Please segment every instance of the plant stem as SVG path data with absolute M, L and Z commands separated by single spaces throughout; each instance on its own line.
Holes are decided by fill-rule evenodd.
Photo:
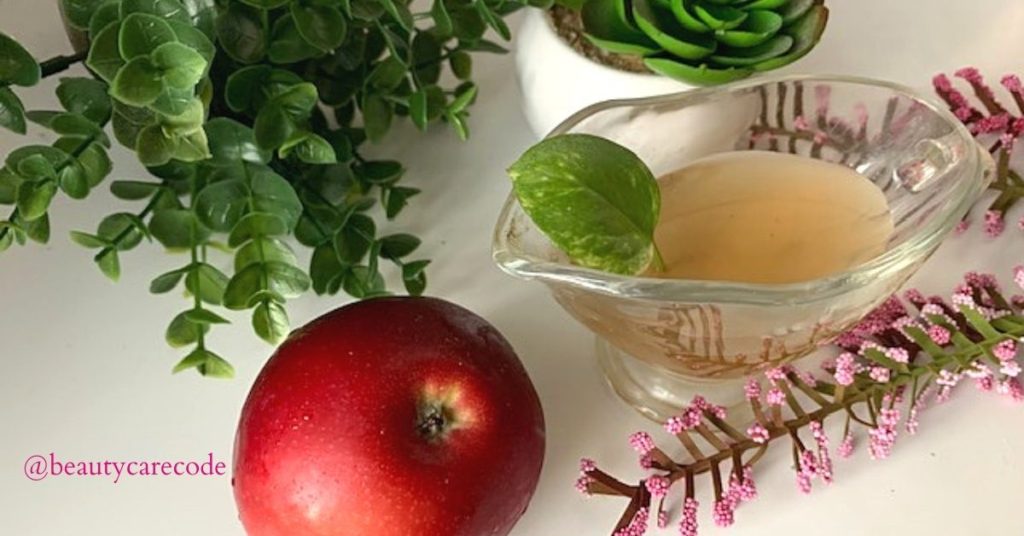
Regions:
M 75 64 L 81 62 L 86 59 L 88 52 L 84 51 L 71 55 L 60 55 L 46 60 L 40 63 L 41 75 L 44 78 L 57 74 L 66 70 Z

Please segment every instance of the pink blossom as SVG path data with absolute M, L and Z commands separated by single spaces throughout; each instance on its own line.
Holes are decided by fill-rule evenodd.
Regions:
M 1017 94 L 1024 93 L 1024 88 L 1019 77 L 1013 74 L 1005 75 L 1001 80 L 1002 85 L 1010 92 Z
M 905 430 L 911 435 L 916 435 L 919 425 L 918 417 L 919 405 L 917 404 L 912 404 L 905 424 Z
M 753 477 L 753 472 L 752 467 L 748 465 L 743 468 L 743 476 L 739 491 L 740 497 L 742 501 L 749 501 L 757 498 L 758 492 Z
M 662 476 L 651 476 L 646 479 L 645 486 L 653 498 L 661 498 L 667 495 L 672 483 L 669 478 Z
M 777 387 L 771 387 L 766 394 L 766 403 L 771 406 L 781 406 L 785 401 L 785 395 L 783 391 Z
M 695 498 L 691 497 L 685 497 L 682 508 L 682 518 L 680 524 L 680 536 L 697 536 L 698 526 L 697 515 L 699 504 Z
M 764 374 L 774 386 L 778 381 L 785 381 L 787 378 L 787 372 L 786 367 L 774 367 L 766 370 Z
M 691 406 L 695 408 L 700 411 L 704 411 L 709 408 L 709 404 L 705 398 L 699 395 L 695 395 L 691 401 Z
M 593 479 L 586 475 L 581 475 L 575 482 L 575 489 L 582 494 L 589 496 L 592 494 L 590 490 L 590 485 L 593 481 Z
M 649 454 L 644 454 L 639 457 L 639 464 L 642 469 L 648 470 L 654 468 L 654 462 L 652 456 Z
M 886 408 L 891 402 L 891 397 L 887 394 L 883 399 L 882 403 L 883 409 L 879 409 L 878 423 L 876 427 L 869 431 L 870 442 L 869 443 L 869 452 L 872 459 L 884 459 L 889 457 L 893 446 L 897 437 L 897 431 L 896 427 L 899 422 L 899 410 L 895 408 Z
M 667 527 L 669 522 L 668 514 L 664 510 L 660 510 L 657 515 L 657 524 L 658 528 L 662 528 L 662 529 Z
M 637 452 L 643 455 L 651 454 L 649 453 L 654 450 L 655 446 L 653 439 L 648 433 L 641 431 L 632 434 L 629 438 L 629 442 L 632 448 Z
M 939 325 L 933 325 L 928 328 L 927 333 L 933 342 L 940 346 L 944 346 L 950 343 L 951 339 L 951 334 L 949 330 Z
M 883 352 L 885 356 L 899 363 L 909 363 L 909 354 L 905 348 L 899 347 L 892 347 L 888 348 Z
M 1016 136 L 1010 133 L 1003 133 L 1000 137 L 1000 143 L 1002 147 L 1007 151 L 1012 151 L 1014 147 L 1016 140 Z
M 1013 272 L 1013 277 L 1014 281 L 1020 288 L 1024 289 L 1024 266 L 1019 265 L 1014 267 Z
M 747 428 L 747 434 L 755 443 L 762 444 L 766 443 L 770 439 L 770 435 L 767 429 L 761 423 L 755 423 Z
M 731 526 L 734 522 L 734 512 L 735 506 L 732 501 L 727 498 L 723 497 L 714 503 L 713 510 L 713 519 L 715 524 L 720 527 L 726 527 Z
M 812 478 L 818 474 L 818 464 L 813 452 L 809 450 L 803 450 L 800 454 L 799 459 L 799 463 L 796 474 L 796 479 L 798 490 L 802 493 L 810 493 L 812 488 Z
M 1002 212 L 995 210 L 987 210 L 984 216 L 984 224 L 983 231 L 990 237 L 994 238 L 1000 236 L 1003 232 L 1005 228 L 1005 223 Z
M 1011 339 L 1007 339 L 998 343 L 992 348 L 992 352 L 995 357 L 1001 361 L 1006 361 L 1015 360 L 1017 353 L 1017 346 L 1015 341 Z
M 819 461 L 819 475 L 826 484 L 830 484 L 833 480 L 833 466 L 829 450 L 829 440 L 820 421 L 812 421 L 808 424 L 817 445 L 817 453 Z
M 854 443 L 852 434 L 847 433 L 844 437 L 837 448 L 837 454 L 842 458 L 849 458 L 852 454 L 854 450 Z
M 638 510 L 628 525 L 615 532 L 613 536 L 641 536 L 646 534 L 648 526 L 647 525 L 650 513 L 649 508 L 643 507 Z
M 753 378 L 749 378 L 746 382 L 744 388 L 745 395 L 748 400 L 756 400 L 760 399 L 761 395 L 761 387 L 760 382 Z
M 579 465 L 581 473 L 588 473 L 594 471 L 596 468 L 596 464 L 593 459 L 586 458 L 582 458 Z
M 961 375 L 952 372 L 946 369 L 940 371 L 936 381 L 937 385 L 949 387 L 955 387 L 959 382 L 961 378 Z
M 911 288 L 904 292 L 904 298 L 909 302 L 919 307 L 928 301 L 926 299 L 921 291 L 915 288 Z
M 879 383 L 885 383 L 889 382 L 890 378 L 890 369 L 880 366 L 875 366 L 870 369 L 869 375 L 871 379 Z
M 1003 381 L 1003 383 L 1006 387 L 1007 394 L 1011 397 L 1013 401 L 1019 403 L 1024 401 L 1024 388 L 1018 378 L 1008 378 Z
M 1005 376 L 1015 378 L 1019 376 L 1022 370 L 1020 364 L 1015 361 L 1014 360 L 1003 362 L 1000 368 L 1000 372 Z
M 834 376 L 838 384 L 844 386 L 848 386 L 853 384 L 856 371 L 855 355 L 847 352 L 839 355 L 836 361 L 836 366 Z

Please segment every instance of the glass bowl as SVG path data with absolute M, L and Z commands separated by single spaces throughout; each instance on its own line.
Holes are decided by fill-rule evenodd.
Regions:
M 944 107 L 910 89 L 883 81 L 835 76 L 770 77 L 660 97 L 611 101 L 590 106 L 567 119 L 550 134 L 587 133 L 607 138 L 631 149 L 659 176 L 699 158 L 720 152 L 755 149 L 798 154 L 846 165 L 872 180 L 886 195 L 895 229 L 884 253 L 847 271 L 800 283 L 762 284 L 623 276 L 575 266 L 532 222 L 511 194 L 499 217 L 493 241 L 493 259 L 508 274 L 545 283 L 560 306 L 597 335 L 597 355 L 611 388 L 631 406 L 659 422 L 675 414 L 698 392 L 717 403 L 732 407 L 742 402 L 742 379 L 763 369 L 799 359 L 841 334 L 898 289 L 934 251 L 986 189 L 994 168 L 990 156 L 976 144 L 969 131 Z

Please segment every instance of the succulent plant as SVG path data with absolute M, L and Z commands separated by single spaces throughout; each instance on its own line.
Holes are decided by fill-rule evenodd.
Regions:
M 586 37 L 598 47 L 613 53 L 642 56 L 644 64 L 653 71 L 685 82 L 702 85 L 718 84 L 744 78 L 758 71 L 773 70 L 793 62 L 807 54 L 818 42 L 826 26 L 829 13 L 822 0 L 586 0 L 581 9 L 581 16 Z

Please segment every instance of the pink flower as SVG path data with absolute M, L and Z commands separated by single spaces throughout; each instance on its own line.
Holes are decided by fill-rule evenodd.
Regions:
M 949 330 L 939 325 L 933 325 L 928 328 L 927 333 L 933 342 L 940 346 L 944 346 L 950 343 L 951 339 L 951 334 Z
M 817 453 L 819 461 L 819 475 L 826 484 L 830 484 L 833 480 L 833 466 L 829 451 L 829 440 L 820 421 L 812 421 L 808 424 L 817 445 Z
M 917 404 L 912 404 L 905 424 L 905 430 L 911 435 L 916 435 L 919 425 L 918 417 L 919 405 Z
M 715 502 L 713 508 L 713 519 L 715 524 L 720 527 L 726 527 L 731 526 L 734 522 L 734 513 L 735 505 L 727 498 L 723 497 Z
M 968 229 L 970 225 L 970 221 L 966 218 L 957 223 L 953 231 L 955 235 L 961 235 L 965 233 Z M 961 120 L 966 118 L 960 117 Z
M 836 360 L 836 366 L 834 376 L 838 384 L 844 386 L 848 386 L 853 384 L 856 371 L 855 355 L 847 352 L 839 355 Z
M 1010 360 L 1012 361 L 1007 361 L 1002 364 L 1000 371 L 1003 375 L 1008 377 L 1015 378 L 1019 376 L 1022 370 L 1020 365 L 1016 361 Z
M 593 479 L 586 475 L 581 475 L 575 482 L 575 489 L 582 494 L 589 496 L 592 494 L 589 487 Z
M 939 372 L 939 374 L 936 380 L 936 384 L 941 386 L 954 387 L 958 384 L 961 378 L 961 374 L 956 374 L 948 370 L 944 369 Z
M 1020 403 L 1024 401 L 1024 388 L 1018 378 L 1009 378 L 1002 381 L 1008 394 L 1014 402 Z
M 669 522 L 668 515 L 664 510 L 660 510 L 657 515 L 657 524 L 658 528 L 662 528 L 662 529 L 667 527 Z
M 699 395 L 695 395 L 691 401 L 691 406 L 695 408 L 700 411 L 704 411 L 708 409 L 710 405 L 705 398 Z
M 631 435 L 629 439 L 629 443 L 634 450 L 642 455 L 646 455 L 651 453 L 654 450 L 655 446 L 653 439 L 648 433 L 641 431 Z
M 764 374 L 774 386 L 779 381 L 787 381 L 787 371 L 785 367 L 774 367 L 766 370 Z
M 837 454 L 842 458 L 849 458 L 852 454 L 854 450 L 854 446 L 853 437 L 851 433 L 847 433 L 844 437 L 837 448 Z
M 667 495 L 671 485 L 669 478 L 662 476 L 651 476 L 646 479 L 645 486 L 653 498 L 661 498 Z
M 883 353 L 890 359 L 899 363 L 909 363 L 909 354 L 905 348 L 899 347 L 892 347 L 886 349 Z
M 766 443 L 770 439 L 770 435 L 767 429 L 759 423 L 755 423 L 747 429 L 747 434 L 755 443 L 762 444 Z
M 743 476 L 739 491 L 739 495 L 742 501 L 749 501 L 757 498 L 758 492 L 753 477 L 753 472 L 752 467 L 748 465 L 743 468 Z
M 1015 341 L 1011 339 L 1007 339 L 1000 342 L 993 347 L 992 350 L 993 355 L 998 359 L 1004 362 L 1014 360 L 1017 354 L 1017 346 Z
M 812 478 L 818 474 L 818 464 L 813 452 L 809 450 L 805 450 L 800 453 L 799 460 L 799 465 L 797 469 L 796 478 L 797 486 L 799 491 L 806 494 L 811 492 L 812 486 Z
M 1024 86 L 1023 88 L 1020 78 L 1016 75 L 1011 74 L 1004 76 L 1001 80 L 1002 85 L 1010 92 L 1015 94 L 1024 93 Z
M 1024 289 L 1024 266 L 1019 265 L 1013 268 L 1013 277 L 1014 281 L 1020 288 Z
M 879 410 L 878 422 L 877 426 L 869 431 L 870 442 L 869 443 L 869 452 L 872 459 L 884 459 L 890 456 L 892 448 L 897 437 L 897 431 L 896 427 L 899 422 L 899 410 L 894 408 L 890 409 L 884 408 L 891 403 L 891 397 L 887 394 L 883 399 L 882 403 L 883 409 Z
M 890 369 L 880 366 L 875 366 L 870 369 L 869 374 L 870 378 L 875 381 L 879 383 L 885 383 L 889 382 L 890 378 Z
M 691 497 L 686 497 L 683 503 L 682 510 L 682 518 L 680 524 L 680 536 L 697 536 L 698 526 L 697 515 L 699 504 L 695 498 Z
M 643 507 L 638 510 L 628 525 L 615 532 L 613 536 L 641 536 L 646 534 L 648 526 L 647 525 L 650 513 L 649 508 Z
M 593 459 L 586 458 L 582 458 L 579 465 L 581 473 L 588 473 L 594 471 L 596 468 L 596 464 Z
M 760 399 L 761 395 L 761 387 L 760 382 L 753 378 L 750 378 L 746 381 L 744 389 L 745 395 L 748 400 L 755 400 Z
M 905 290 L 904 294 L 904 298 L 909 302 L 913 304 L 917 307 L 919 307 L 928 301 L 926 299 L 921 291 L 915 288 Z
M 785 395 L 783 391 L 777 387 L 773 387 L 769 389 L 766 395 L 766 403 L 771 406 L 781 406 L 785 401 Z
M 993 238 L 1000 236 L 1003 232 L 1005 228 L 1005 224 L 1002 212 L 995 210 L 988 210 L 984 216 L 984 225 L 983 229 L 986 235 Z

